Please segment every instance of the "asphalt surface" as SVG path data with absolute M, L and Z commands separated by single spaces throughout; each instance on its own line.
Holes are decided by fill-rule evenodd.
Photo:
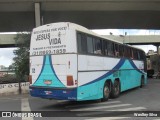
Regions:
M 121 94 L 118 98 L 114 99 L 109 99 L 109 101 L 104 102 L 92 101 L 74 102 L 68 101 L 54 100 L 50 100 L 32 97 L 28 94 L 18 95 L 0 96 L 0 111 L 5 112 L 12 112 L 10 113 L 16 112 L 21 113 L 22 110 L 25 113 L 40 113 L 37 115 L 42 115 L 43 117 L 42 118 L 30 117 L 18 117 L 14 116 L 10 117 L 1 117 L 0 120 L 13 120 L 54 120 L 52 119 L 61 120 L 75 120 L 73 119 L 80 120 L 131 120 L 156 120 L 160 120 L 160 79 L 148 79 L 148 84 L 142 88 L 137 88 L 121 93 Z M 136 115 L 142 115 L 142 117 L 136 117 Z M 152 117 L 150 116 L 155 116 L 158 115 L 159 117 Z M 149 118 L 145 116 L 150 115 Z M 48 117 L 51 116 L 53 117 Z

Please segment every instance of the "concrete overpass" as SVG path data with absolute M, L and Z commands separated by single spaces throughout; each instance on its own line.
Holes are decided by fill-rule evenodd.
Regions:
M 160 29 L 160 0 L 0 0 L 0 32 L 5 32 L 31 31 L 33 27 L 49 23 L 63 21 L 68 21 L 72 22 L 77 23 L 91 29 L 113 28 L 130 29 Z
M 157 51 L 159 51 L 158 48 L 159 50 L 160 42 L 160 35 L 129 35 L 123 36 L 125 35 L 118 35 L 120 36 L 116 35 L 106 35 L 105 37 L 110 39 L 119 41 L 125 44 L 136 45 L 151 45 L 151 44 L 157 47 Z
M 107 36 L 103 36 L 110 39 L 119 41 L 125 44 L 136 45 L 147 45 L 151 44 L 157 46 L 157 47 L 160 46 L 160 35 L 125 35 L 127 36 L 118 35 L 120 36 L 116 35 L 105 35 Z M 0 34 L 0 48 L 5 47 L 15 47 L 16 45 L 14 38 L 16 37 L 16 34 Z
M 16 37 L 16 34 L 0 34 L 0 48 L 13 47 L 17 46 L 16 45 L 14 38 Z
M 160 35 L 129 35 L 123 36 L 125 35 L 105 35 L 105 37 L 111 39 L 119 41 L 125 44 L 136 45 L 147 45 L 151 44 L 157 46 L 159 46 L 160 44 Z

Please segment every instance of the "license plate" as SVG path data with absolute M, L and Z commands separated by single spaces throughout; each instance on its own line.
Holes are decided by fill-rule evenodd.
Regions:
M 52 84 L 52 81 L 50 80 L 44 80 L 44 84 L 48 85 Z
M 48 95 L 52 94 L 52 91 L 44 91 L 45 94 Z

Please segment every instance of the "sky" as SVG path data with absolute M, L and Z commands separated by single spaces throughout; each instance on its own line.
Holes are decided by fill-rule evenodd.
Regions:
M 17 48 L 0 48 L 0 65 L 4 65 L 5 67 L 9 67 L 9 64 L 10 66 L 13 62 L 13 60 L 12 60 L 14 56 L 13 51 L 14 50 Z
M 99 30 L 93 30 L 91 31 L 98 33 L 96 34 L 105 35 L 109 35 L 110 33 L 110 32 L 114 35 L 125 35 L 126 32 L 128 36 L 129 35 L 160 35 L 160 30 L 141 30 L 131 29 L 133 30 L 125 29 L 103 29 Z M 12 60 L 14 56 L 13 51 L 14 50 L 17 48 L 0 48 L 0 65 L 4 65 L 5 67 L 9 67 L 9 64 L 10 66 L 13 62 L 13 60 Z M 135 47 L 138 47 L 142 49 L 143 49 L 147 54 L 148 50 L 152 50 L 156 51 L 156 47 L 152 45 L 135 45 Z M 4 34 L 3 32 L 2 34 Z

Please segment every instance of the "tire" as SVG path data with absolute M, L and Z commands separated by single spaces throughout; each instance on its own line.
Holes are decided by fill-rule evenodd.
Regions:
M 113 84 L 111 92 L 111 96 L 112 98 L 116 98 L 119 97 L 120 93 L 120 82 L 117 80 L 115 80 L 114 84 Z
M 103 89 L 103 96 L 102 101 L 107 101 L 109 99 L 110 95 L 110 86 L 109 82 L 105 82 Z
M 141 78 L 140 88 L 143 88 L 144 86 L 144 77 Z

